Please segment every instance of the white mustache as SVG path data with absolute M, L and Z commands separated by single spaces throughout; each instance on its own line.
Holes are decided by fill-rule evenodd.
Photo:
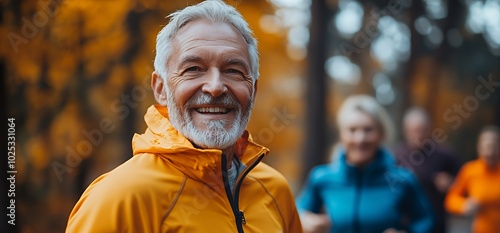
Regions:
M 190 108 L 194 106 L 203 105 L 221 105 L 227 108 L 240 109 L 240 105 L 239 103 L 233 96 L 226 94 L 220 95 L 222 96 L 213 97 L 209 94 L 201 92 L 199 92 L 192 97 L 186 102 L 185 107 L 186 108 Z

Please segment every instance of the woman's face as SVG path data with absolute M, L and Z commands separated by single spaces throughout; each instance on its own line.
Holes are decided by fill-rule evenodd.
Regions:
M 500 158 L 500 135 L 494 132 L 488 131 L 482 133 L 479 138 L 477 150 L 480 158 L 484 160 L 488 165 L 493 166 L 497 164 L 499 162 Z
M 367 114 L 356 110 L 351 112 L 351 114 L 343 120 L 342 125 L 340 125 L 340 140 L 346 150 L 347 162 L 357 166 L 367 164 L 374 158 L 376 151 L 379 147 L 383 139 L 383 136 L 379 126 L 375 120 Z

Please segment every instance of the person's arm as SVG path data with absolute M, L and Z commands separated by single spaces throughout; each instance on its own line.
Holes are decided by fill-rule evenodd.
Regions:
M 460 171 L 457 176 L 454 182 L 449 190 L 447 195 L 445 199 L 445 207 L 448 212 L 455 214 L 464 214 L 464 207 L 467 201 L 467 196 L 466 198 L 468 186 L 467 170 L 467 165 L 465 165 Z
M 416 178 L 412 173 L 408 172 L 407 179 L 407 188 L 405 193 L 404 202 L 404 210 L 410 219 L 408 227 L 407 232 L 412 233 L 421 233 L 432 232 L 433 227 L 434 223 L 434 213 L 430 203 L 425 194 L 422 188 Z
M 320 213 L 323 206 L 323 202 L 320 195 L 319 190 L 319 186 L 316 182 L 321 172 L 316 168 L 311 171 L 305 184 L 301 192 L 296 200 L 297 206 L 299 211 L 303 229 L 305 233 L 327 232 L 331 226 L 330 220 L 326 214 Z
M 445 150 L 443 148 L 442 161 L 445 165 L 443 170 L 434 175 L 434 183 L 436 187 L 442 194 L 446 194 L 453 183 L 454 180 L 459 171 L 461 166 L 461 162 L 459 160 L 457 155 L 454 150 L 449 149 Z
M 314 168 L 310 173 L 305 184 L 304 185 L 296 200 L 297 210 L 298 208 L 299 213 L 306 211 L 314 213 L 320 213 L 323 203 L 319 192 L 319 188 L 316 184 L 316 180 L 319 174 L 318 168 Z

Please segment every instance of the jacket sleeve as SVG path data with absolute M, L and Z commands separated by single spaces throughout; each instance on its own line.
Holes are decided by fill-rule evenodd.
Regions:
M 293 206 L 293 210 L 289 217 L 289 221 L 288 226 L 289 232 L 287 233 L 301 233 L 303 232 L 301 222 L 296 208 L 295 207 L 293 199 L 293 195 L 292 198 L 290 201 L 290 205 Z
M 319 191 L 319 185 L 317 185 L 317 178 L 320 172 L 319 172 L 317 167 L 311 171 L 305 184 L 296 200 L 296 203 L 299 213 L 307 211 L 315 213 L 320 213 L 322 208 L 323 204 Z
M 445 207 L 448 212 L 455 214 L 463 214 L 463 207 L 467 199 L 466 197 L 467 193 L 468 181 L 467 170 L 467 165 L 465 165 L 460 171 L 453 184 L 449 190 L 447 195 L 445 199 Z
M 406 193 L 404 200 L 404 204 L 406 212 L 410 219 L 408 227 L 408 233 L 421 233 L 432 232 L 434 224 L 434 213 L 431 205 L 418 181 L 412 172 L 408 172 L 407 177 L 408 183 Z
M 93 182 L 87 189 L 81 197 L 70 214 L 66 230 L 67 233 L 89 233 L 98 232 L 102 233 L 121 232 L 159 232 L 160 223 L 155 218 L 151 218 L 151 212 L 155 211 L 156 207 L 149 202 L 150 198 L 146 198 L 142 195 L 147 195 L 147 191 L 143 192 L 129 192 L 135 188 L 129 185 L 134 183 L 122 182 L 117 183 L 117 180 L 112 180 L 104 178 L 105 174 Z

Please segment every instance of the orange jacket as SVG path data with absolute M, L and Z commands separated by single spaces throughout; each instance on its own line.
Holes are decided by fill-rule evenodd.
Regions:
M 86 190 L 70 214 L 66 232 L 90 233 L 121 232 L 163 232 L 238 232 L 238 224 L 246 232 L 280 233 L 296 233 L 302 232 L 300 221 L 294 203 L 294 199 L 286 180 L 281 174 L 269 166 L 260 162 L 264 155 L 268 153 L 268 149 L 257 144 L 248 139 L 248 133 L 237 142 L 242 153 L 239 158 L 247 167 L 238 177 L 233 194 L 225 189 L 222 174 L 224 160 L 219 149 L 197 149 L 183 136 L 178 133 L 169 122 L 166 107 L 153 106 L 148 109 L 145 118 L 148 128 L 144 134 L 133 136 L 133 157 L 110 172 L 96 179 Z M 242 183 L 238 191 L 237 183 Z
M 480 206 L 479 212 L 475 215 L 473 226 L 473 232 L 480 233 L 485 233 L 500 232 L 500 165 L 497 165 L 495 169 L 488 170 L 486 163 L 480 159 L 471 161 L 465 164 L 460 171 L 454 183 L 448 193 L 445 202 L 445 207 L 450 213 L 459 214 L 464 214 L 464 206 L 467 199 L 469 197 L 476 199 Z

